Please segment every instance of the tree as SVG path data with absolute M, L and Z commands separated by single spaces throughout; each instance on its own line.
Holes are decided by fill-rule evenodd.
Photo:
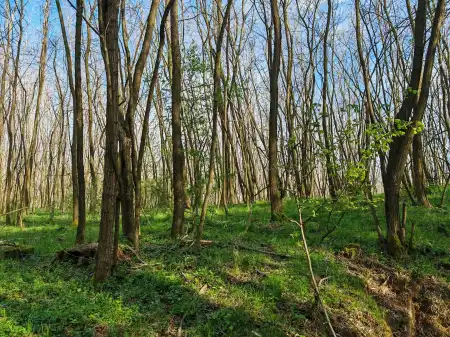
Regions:
M 440 39 L 440 33 L 445 12 L 445 0 L 439 0 L 436 6 L 426 56 L 424 61 L 426 21 L 426 0 L 419 0 L 414 23 L 414 52 L 412 69 L 407 91 L 404 99 L 395 119 L 400 121 L 394 125 L 394 130 L 398 133 L 390 144 L 386 172 L 386 177 L 383 183 L 385 195 L 385 211 L 387 227 L 388 252 L 393 255 L 403 254 L 405 247 L 405 231 L 400 222 L 399 199 L 401 183 L 405 169 L 407 157 L 415 133 L 420 132 L 422 120 L 429 95 L 431 79 L 437 44 Z
M 418 204 L 430 209 L 432 207 L 427 197 L 426 190 L 426 182 L 423 151 L 422 134 L 418 133 L 414 135 L 412 143 L 412 172 L 415 197 L 417 198 L 415 200 Z
M 184 184 L 184 151 L 182 142 L 181 115 L 182 106 L 181 87 L 181 55 L 179 42 L 178 21 L 178 0 L 175 0 L 171 10 L 170 20 L 172 68 L 172 82 L 171 86 L 172 98 L 172 145 L 173 167 L 173 217 L 171 235 L 173 239 L 183 234 L 184 230 L 184 211 L 185 205 Z
M 74 113 L 72 132 L 71 159 L 72 187 L 72 225 L 77 226 L 78 228 L 79 216 L 79 185 L 77 163 L 77 130 L 76 113 Z M 61 29 L 61 33 L 63 38 L 67 67 L 67 76 L 72 97 L 73 106 L 75 107 L 76 101 L 75 87 L 74 83 L 72 67 L 72 58 L 63 16 L 60 1 L 56 0 L 56 4 L 58 12 Z
M 119 111 L 119 53 L 118 21 L 119 5 L 119 0 L 98 0 L 98 15 L 100 39 L 102 55 L 105 67 L 107 86 L 107 94 L 105 140 L 104 171 L 99 238 L 99 242 L 96 257 L 96 265 L 94 278 L 95 282 L 102 282 L 110 275 L 114 262 L 114 241 L 113 224 L 115 223 L 118 210 L 116 207 L 116 201 L 118 190 L 118 133 Z
M 278 149 L 277 145 L 278 135 L 278 78 L 280 70 L 281 54 L 281 26 L 277 0 L 271 0 L 271 11 L 274 34 L 273 43 L 273 50 L 269 47 L 270 96 L 269 129 L 269 187 L 271 207 L 271 217 L 273 221 L 276 220 L 282 211 L 282 202 L 279 188 L 278 173 Z
M 84 137 L 83 133 L 84 129 L 83 106 L 81 68 L 82 29 L 84 5 L 84 0 L 76 0 L 76 18 L 75 41 L 75 79 L 74 121 L 74 125 L 76 137 L 76 162 L 78 182 L 78 222 L 76 240 L 78 244 L 83 243 L 85 239 L 86 215 L 85 187 L 84 164 Z
M 328 37 L 330 29 L 330 25 L 332 12 L 332 4 L 331 0 L 328 0 L 327 18 L 323 41 L 323 73 L 322 96 L 322 129 L 323 133 L 326 171 L 328 182 L 329 193 L 332 199 L 336 199 L 337 195 L 335 183 L 336 175 L 333 160 L 333 154 L 334 152 L 329 133 L 329 129 L 328 122 L 329 112 L 327 108 L 328 74 Z
M 199 249 L 203 232 L 209 195 L 213 181 L 214 173 L 215 156 L 217 140 L 217 131 L 218 113 L 219 105 L 223 103 L 222 93 L 220 84 L 221 64 L 221 50 L 225 32 L 225 28 L 230 16 L 233 0 L 229 0 L 217 39 L 214 57 L 213 91 L 212 129 L 209 159 L 208 177 L 199 223 L 196 232 L 196 238 L 195 242 L 197 249 Z M 218 15 L 221 15 L 221 8 L 218 8 Z

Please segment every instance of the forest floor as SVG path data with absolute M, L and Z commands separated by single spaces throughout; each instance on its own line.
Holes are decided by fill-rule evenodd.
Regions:
M 277 223 L 270 223 L 270 206 L 264 203 L 254 204 L 252 220 L 249 227 L 247 206 L 242 205 L 230 206 L 227 216 L 222 208 L 210 208 L 204 239 L 213 241 L 198 253 L 187 244 L 179 246 L 170 240 L 171 216 L 169 210 L 145 214 L 142 219 L 141 251 L 138 258 L 125 248 L 123 259 L 107 283 L 95 287 L 92 281 L 94 264 L 79 266 L 67 262 L 53 263 L 55 252 L 73 246 L 76 230 L 70 224 L 70 214 L 57 214 L 51 221 L 49 213 L 37 211 L 24 218 L 26 230 L 0 225 L 0 239 L 35 247 L 34 255 L 21 259 L 0 259 L 0 336 L 14 337 L 25 336 L 243 336 L 329 336 L 323 312 L 315 303 L 306 257 L 301 242 L 298 227 L 287 219 L 298 218 L 295 202 L 287 200 L 284 206 L 286 219 Z M 408 331 L 416 331 L 410 336 L 450 336 L 450 207 L 427 209 L 409 206 L 407 227 L 415 223 L 414 248 L 407 257 L 394 260 L 386 256 L 377 244 L 377 236 L 370 213 L 364 205 L 357 202 L 341 201 L 334 206 L 317 199 L 304 202 L 302 206 L 312 263 L 321 293 L 338 336 L 408 336 Z M 97 239 L 99 218 L 89 218 L 87 240 L 93 242 Z M 381 199 L 377 205 L 381 223 L 384 224 Z

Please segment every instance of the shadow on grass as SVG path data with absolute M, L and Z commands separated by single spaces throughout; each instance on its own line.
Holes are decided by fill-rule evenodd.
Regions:
M 194 289 L 162 271 L 152 270 L 145 271 L 141 270 L 132 271 L 126 266 L 121 266 L 106 283 L 95 289 L 90 281 L 92 270 L 79 268 L 62 264 L 51 270 L 26 261 L 20 265 L 7 262 L 1 266 L 0 273 L 5 275 L 0 282 L 0 304 L 3 310 L 0 320 L 0 335 L 19 336 L 29 336 L 29 332 L 41 336 L 92 336 L 96 330 L 108 331 L 108 336 L 176 336 L 179 330 L 184 335 L 195 336 L 285 336 L 284 332 L 278 326 L 256 319 L 248 314 L 244 308 L 223 306 L 212 301 Z

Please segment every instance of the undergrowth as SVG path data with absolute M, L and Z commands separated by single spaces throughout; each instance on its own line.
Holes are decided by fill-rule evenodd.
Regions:
M 73 245 L 76 229 L 70 226 L 70 214 L 57 214 L 51 221 L 49 213 L 37 210 L 24 218 L 25 230 L 0 225 L 0 239 L 33 246 L 36 254 L 23 260 L 0 260 L 0 336 L 256 336 L 325 336 L 327 332 L 321 312 L 315 305 L 305 256 L 299 238 L 298 228 L 287 219 L 297 217 L 297 209 L 293 200 L 286 200 L 284 207 L 286 219 L 278 223 L 270 223 L 270 206 L 265 203 L 256 203 L 253 207 L 252 221 L 249 225 L 247 207 L 242 205 L 229 206 L 227 216 L 222 208 L 214 208 L 209 214 L 204 238 L 213 242 L 198 253 L 187 245 L 181 247 L 170 240 L 171 211 L 146 212 L 141 221 L 142 236 L 140 257 L 148 263 L 134 268 L 132 263 L 121 263 L 107 282 L 96 288 L 92 284 L 93 266 L 77 266 L 67 263 L 52 263 L 55 252 Z M 416 223 L 414 248 L 408 257 L 395 261 L 387 257 L 377 244 L 377 237 L 371 216 L 363 202 L 356 200 L 341 200 L 334 206 L 317 198 L 302 202 L 303 216 L 307 220 L 306 230 L 313 265 L 323 298 L 335 321 L 341 316 L 362 317 L 375 326 L 380 327 L 379 337 L 387 330 L 386 312 L 366 290 L 365 284 L 360 278 L 350 275 L 338 256 L 349 244 L 357 245 L 365 254 L 393 267 L 409 271 L 415 275 L 431 275 L 450 283 L 450 274 L 444 266 L 449 264 L 450 230 L 450 211 L 446 208 L 427 209 L 408 206 L 408 219 Z M 90 217 L 87 228 L 87 241 L 97 241 L 99 218 Z M 379 202 L 377 206 L 381 223 L 385 223 Z M 191 214 L 187 213 L 187 227 L 191 226 Z

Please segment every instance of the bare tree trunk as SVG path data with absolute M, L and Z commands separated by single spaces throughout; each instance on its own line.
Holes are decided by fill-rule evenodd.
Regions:
M 271 207 L 271 217 L 274 222 L 278 217 L 282 212 L 282 202 L 279 188 L 278 177 L 278 149 L 277 145 L 278 135 L 278 78 L 280 69 L 281 55 L 281 26 L 277 0 L 271 0 L 271 6 L 272 22 L 274 29 L 273 54 L 269 52 L 270 76 L 270 101 L 269 124 L 269 187 Z
M 229 0 L 217 40 L 214 60 L 213 105 L 213 121 L 209 159 L 208 179 L 201 212 L 200 219 L 196 232 L 196 239 L 195 243 L 198 250 L 200 247 L 200 243 L 203 233 L 207 207 L 214 174 L 215 155 L 217 139 L 217 132 L 218 112 L 219 104 L 223 104 L 222 99 L 222 95 L 220 83 L 221 63 L 221 52 L 224 34 L 225 32 L 225 27 L 229 19 L 233 0 Z M 218 8 L 218 12 L 220 12 L 222 8 Z
M 84 60 L 86 84 L 87 99 L 88 107 L 88 132 L 89 154 L 89 164 L 90 180 L 89 207 L 89 212 L 94 213 L 97 206 L 98 190 L 98 180 L 97 175 L 95 169 L 95 148 L 93 138 L 93 102 L 91 84 L 89 65 L 90 61 L 89 59 L 91 51 L 91 31 L 88 27 L 87 32 L 86 47 L 85 51 Z M 91 22 L 94 14 L 95 5 L 91 10 L 90 17 Z
M 17 44 L 16 53 L 14 61 L 14 72 L 12 88 L 12 97 L 7 126 L 8 137 L 9 141 L 7 167 L 5 190 L 6 196 L 6 224 L 10 226 L 12 217 L 11 210 L 12 203 L 11 196 L 13 187 L 12 185 L 13 175 L 12 166 L 14 146 L 13 129 L 13 125 L 16 107 L 17 105 L 17 89 L 19 78 L 19 70 L 20 56 L 22 44 L 23 34 L 24 5 L 23 0 L 20 0 L 19 11 L 20 12 L 18 26 L 19 24 L 19 35 L 17 39 Z
M 432 207 L 430 203 L 427 198 L 426 190 L 425 186 L 426 186 L 425 182 L 426 180 L 425 176 L 423 150 L 422 139 L 422 135 L 419 133 L 414 136 L 412 144 L 412 167 L 414 191 L 416 197 L 416 201 L 418 204 L 427 208 L 431 208 Z
M 445 11 L 445 0 L 438 0 L 435 12 L 424 66 L 423 59 L 425 47 L 426 15 L 426 0 L 419 0 L 416 13 L 415 23 L 413 64 L 410 81 L 408 86 L 409 90 L 396 117 L 399 120 L 412 122 L 407 128 L 403 135 L 395 137 L 390 145 L 389 154 L 384 184 L 385 198 L 385 211 L 387 227 L 388 250 L 390 254 L 395 255 L 402 254 L 405 250 L 405 244 L 400 223 L 400 217 L 399 208 L 401 183 L 404 173 L 407 157 L 414 135 L 414 129 L 422 120 L 426 105 L 428 99 L 436 47 L 439 40 Z M 420 92 L 420 81 L 422 83 Z M 416 95 L 419 95 L 418 100 Z
M 327 1 L 328 6 L 327 15 L 327 19 L 323 42 L 323 74 L 322 97 L 322 126 L 324 141 L 325 151 L 326 171 L 330 196 L 334 201 L 337 197 L 335 182 L 336 174 L 334 167 L 334 152 L 332 143 L 329 134 L 328 124 L 327 121 L 329 113 L 327 107 L 328 75 L 328 37 L 330 28 L 330 24 L 332 12 L 332 4 L 331 0 Z
M 76 136 L 76 161 L 78 184 L 78 222 L 76 238 L 76 243 L 79 244 L 84 242 L 85 238 L 86 216 L 85 187 L 84 164 L 84 136 L 83 132 L 84 128 L 82 96 L 81 60 L 82 30 L 84 4 L 84 0 L 77 0 L 76 3 L 77 10 L 76 14 L 75 45 L 75 89 L 74 112 L 74 125 Z
M 285 2 L 283 6 L 283 14 L 285 31 L 287 54 L 287 64 L 285 76 L 286 78 L 286 99 L 285 103 L 286 107 L 286 119 L 289 139 L 287 143 L 288 147 L 288 154 L 290 158 L 290 165 L 289 169 L 293 175 L 295 180 L 296 192 L 298 196 L 302 196 L 302 184 L 298 164 L 297 145 L 296 147 L 297 139 L 295 131 L 293 108 L 293 101 L 292 78 L 294 53 L 292 43 L 292 34 L 290 28 L 288 14 L 288 2 Z
M 106 142 L 104 164 L 104 175 L 99 240 L 98 250 L 96 256 L 96 266 L 94 278 L 95 282 L 103 282 L 110 274 L 115 260 L 114 253 L 114 226 L 118 210 L 116 208 L 118 178 L 118 165 L 117 161 L 118 153 L 118 149 L 117 145 L 118 141 L 119 105 L 119 75 L 118 71 L 119 57 L 118 17 L 119 7 L 119 0 L 98 0 L 98 11 L 99 27 L 102 52 L 106 73 L 107 83 L 106 132 L 105 130 Z
M 33 126 L 32 136 L 29 150 L 28 151 L 28 155 L 25 159 L 26 173 L 24 178 L 23 191 L 23 204 L 25 207 L 29 207 L 31 202 L 30 198 L 30 194 L 32 173 L 35 165 L 34 163 L 38 134 L 38 129 L 41 112 L 40 106 L 42 99 L 42 95 L 44 87 L 46 67 L 47 55 L 48 32 L 49 0 L 46 0 L 44 7 L 43 33 L 43 37 L 41 45 L 41 51 L 39 65 L 38 90 L 36 101 L 36 107 Z
M 0 80 L 0 153 L 1 151 L 3 142 L 4 126 L 5 120 L 7 116 L 7 110 L 5 106 L 6 84 L 7 74 L 9 74 L 9 70 L 11 46 L 12 28 L 12 21 L 10 15 L 10 10 L 9 3 L 8 0 L 5 4 L 5 8 L 6 34 L 6 42 L 3 48 L 3 61 L 2 74 Z M 4 195 L 3 192 L 0 198 L 0 212 L 3 213 L 5 204 L 4 203 Z M 3 176 L 3 162 L 0 162 L 0 177 Z M 2 191 L 2 182 L 0 178 L 0 191 Z
M 184 234 L 184 209 L 185 205 L 184 186 L 185 185 L 183 172 L 185 159 L 182 141 L 181 116 L 181 106 L 182 102 L 181 91 L 181 57 L 179 41 L 178 22 L 178 0 L 175 0 L 171 10 L 170 25 L 171 31 L 172 75 L 172 138 L 173 172 L 173 217 L 171 235 L 172 239 Z
M 119 135 L 120 145 L 119 149 L 121 160 L 121 173 L 123 184 L 120 190 L 121 195 L 120 199 L 122 212 L 122 231 L 127 240 L 132 243 L 135 248 L 138 249 L 138 236 L 136 232 L 135 215 L 135 190 L 133 168 L 134 128 L 134 120 L 135 106 L 137 105 L 138 93 L 134 93 L 134 88 L 130 88 L 130 101 L 124 119 L 120 116 L 121 129 L 119 127 Z M 125 13 L 126 5 L 122 0 L 120 13 L 122 29 L 122 35 L 125 52 L 126 83 L 129 88 L 129 83 L 133 81 L 131 67 L 131 56 L 128 44 L 129 39 L 126 24 Z M 124 87 L 122 95 L 126 96 Z
M 74 117 L 74 121 L 72 131 L 71 158 L 72 187 L 73 194 L 72 197 L 72 226 L 78 226 L 79 210 L 78 201 L 79 203 L 79 197 L 77 161 L 77 156 L 76 121 Z M 65 53 L 67 65 L 67 76 L 69 81 L 69 85 L 72 96 L 73 101 L 76 101 L 74 81 L 72 71 L 72 60 L 71 53 L 68 40 L 63 16 L 61 8 L 60 1 L 56 0 L 56 4 L 58 12 L 63 40 L 65 49 Z

